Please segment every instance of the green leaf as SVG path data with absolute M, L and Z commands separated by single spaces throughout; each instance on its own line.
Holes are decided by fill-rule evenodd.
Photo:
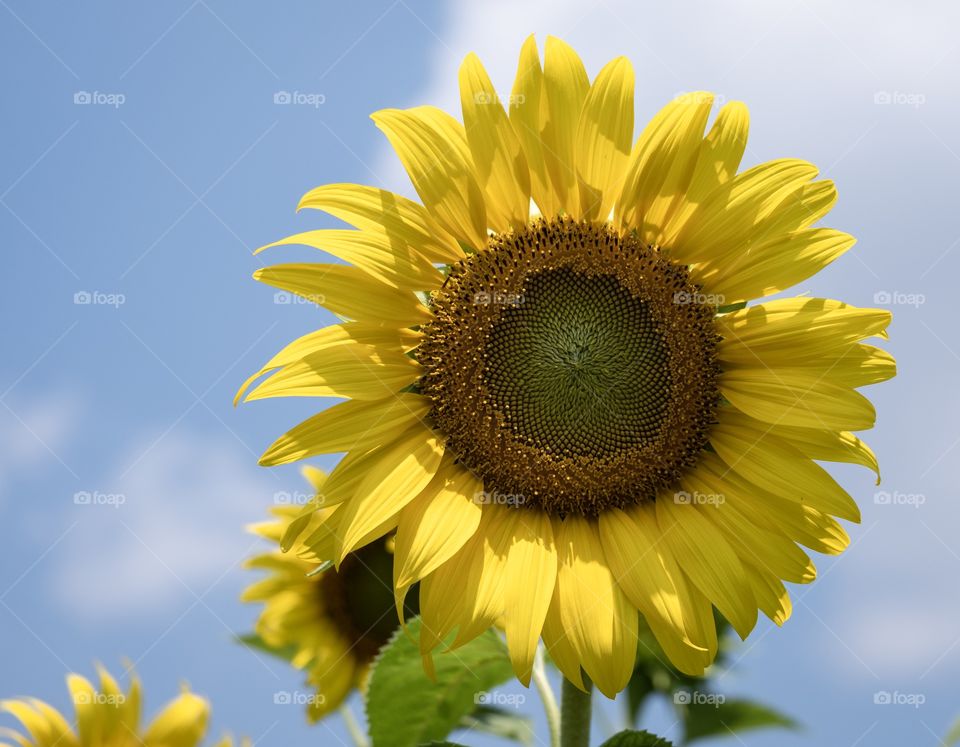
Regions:
M 512 678 L 513 674 L 505 645 L 492 630 L 454 651 L 434 653 L 436 682 L 430 680 L 424 672 L 418 645 L 420 620 L 416 618 L 408 622 L 406 631 L 398 629 L 391 640 L 381 651 L 372 668 L 366 695 L 366 708 L 371 740 L 374 747 L 414 747 L 433 740 L 442 740 L 459 725 L 462 719 L 473 712 L 485 694 L 498 685 Z
M 434 741 L 430 742 L 421 744 L 419 747 L 465 747 L 463 744 L 446 741 Z
M 470 714 L 461 719 L 460 727 L 471 731 L 485 733 L 525 745 L 532 745 L 534 737 L 531 721 L 526 717 L 494 706 L 480 705 Z
M 720 306 L 717 310 L 717 314 L 722 314 L 740 310 L 746 307 L 746 301 L 741 301 L 731 304 Z
M 239 635 L 235 638 L 236 642 L 252 649 L 266 653 L 281 659 L 289 663 L 293 658 L 297 652 L 297 647 L 292 645 L 280 648 L 271 647 L 258 634 L 252 633 L 251 634 Z
M 691 703 L 684 707 L 685 723 L 685 737 L 687 742 L 716 735 L 727 735 L 757 728 L 782 728 L 796 730 L 800 727 L 796 721 L 766 706 L 748 700 L 726 700 L 722 702 Z
M 672 747 L 672 743 L 646 731 L 625 730 L 616 734 L 601 745 L 601 747 Z

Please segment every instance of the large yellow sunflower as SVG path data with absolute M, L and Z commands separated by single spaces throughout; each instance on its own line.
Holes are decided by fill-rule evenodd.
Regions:
M 625 57 L 610 61 L 591 82 L 577 53 L 560 40 L 548 38 L 542 64 L 533 38 L 524 45 L 506 109 L 476 56 L 468 55 L 459 71 L 463 124 L 437 108 L 389 109 L 372 115 L 402 160 L 423 205 L 373 187 L 337 183 L 311 190 L 299 204 L 339 217 L 358 230 L 310 230 L 275 243 L 310 245 L 347 262 L 277 265 L 254 274 L 263 282 L 313 299 L 345 320 L 292 342 L 256 374 L 271 373 L 246 399 L 288 396 L 347 398 L 292 429 L 268 449 L 261 462 L 271 466 L 323 453 L 347 453 L 323 489 L 330 512 L 321 531 L 305 538 L 320 558 L 340 559 L 396 528 L 394 580 L 398 602 L 419 581 L 425 654 L 454 632 L 453 645 L 463 644 L 497 621 L 503 625 L 516 673 L 526 684 L 541 636 L 567 679 L 582 687 L 581 667 L 608 697 L 623 689 L 632 671 L 640 613 L 679 670 L 700 675 L 717 653 L 713 606 L 745 637 L 756 624 L 758 608 L 780 625 L 792 609 L 783 582 L 808 583 L 816 570 L 798 543 L 822 553 L 840 554 L 849 538 L 835 518 L 859 521 L 858 505 L 817 461 L 853 462 L 878 471 L 875 455 L 854 433 L 874 425 L 875 409 L 856 389 L 894 376 L 893 357 L 863 340 L 884 336 L 891 313 L 807 296 L 747 304 L 805 280 L 848 250 L 855 239 L 830 228 L 812 227 L 836 202 L 835 185 L 804 160 L 778 159 L 738 172 L 747 139 L 748 112 L 740 101 L 723 105 L 707 130 L 714 97 L 708 93 L 684 94 L 660 111 L 633 142 L 633 70 Z M 312 506 L 285 538 L 296 537 Z
M 337 570 L 327 569 L 317 572 L 317 555 L 307 546 L 297 542 L 287 553 L 277 550 L 255 556 L 247 562 L 247 567 L 270 571 L 269 576 L 247 588 L 242 597 L 245 601 L 263 602 L 265 606 L 256 623 L 256 632 L 268 647 L 277 651 L 290 650 L 294 667 L 306 670 L 308 682 L 317 692 L 304 699 L 309 719 L 315 721 L 340 706 L 353 688 L 364 687 L 371 662 L 399 625 L 395 611 L 391 579 L 393 557 L 389 547 L 393 540 L 380 540 L 367 545 L 346 557 Z M 281 505 L 272 509 L 277 520 L 255 525 L 252 529 L 255 533 L 279 545 L 282 536 L 301 511 L 298 505 Z M 323 500 L 325 475 L 315 468 L 307 467 L 303 471 L 316 493 L 314 505 Z M 304 527 L 311 535 L 323 527 L 329 511 L 320 510 L 312 514 Z M 408 605 L 407 614 L 417 611 Z
M 141 685 L 136 675 L 132 677 L 126 693 L 103 667 L 98 667 L 100 682 L 99 690 L 85 678 L 76 674 L 67 675 L 67 684 L 75 710 L 75 727 L 57 710 L 45 702 L 35 698 L 23 698 L 0 701 L 0 710 L 9 712 L 21 722 L 27 733 L 21 734 L 11 730 L 0 729 L 0 747 L 10 747 L 2 740 L 9 739 L 21 747 L 197 747 L 205 737 L 210 710 L 208 701 L 186 690 L 166 705 L 147 727 L 141 729 Z M 227 736 L 216 743 L 216 747 L 231 747 L 233 741 Z M 246 739 L 241 744 L 250 745 Z

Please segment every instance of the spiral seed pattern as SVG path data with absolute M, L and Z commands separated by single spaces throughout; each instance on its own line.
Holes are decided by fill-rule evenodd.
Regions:
M 704 449 L 718 399 L 714 308 L 694 301 L 705 296 L 690 282 L 687 270 L 631 236 L 623 237 L 608 227 L 559 218 L 493 237 L 487 250 L 469 256 L 451 269 L 446 284 L 432 296 L 433 317 L 416 355 L 426 370 L 419 390 L 432 401 L 431 418 L 460 462 L 483 478 L 485 490 L 521 497 L 517 505 L 563 514 L 594 515 L 611 506 L 621 507 L 653 499 L 658 491 L 672 486 Z

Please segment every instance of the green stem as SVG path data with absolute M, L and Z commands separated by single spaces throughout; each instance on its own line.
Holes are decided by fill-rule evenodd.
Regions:
M 554 692 L 547 677 L 544 659 L 543 644 L 539 643 L 534 658 L 532 678 L 541 698 L 548 725 L 550 738 L 550 747 L 560 747 L 560 712 Z
M 369 747 L 369 742 L 354 715 L 350 707 L 345 702 L 340 708 L 340 713 L 348 732 L 355 747 Z
M 565 678 L 562 683 L 561 700 L 561 747 L 589 747 L 590 731 L 592 682 L 584 675 L 582 680 L 587 692 L 582 691 Z

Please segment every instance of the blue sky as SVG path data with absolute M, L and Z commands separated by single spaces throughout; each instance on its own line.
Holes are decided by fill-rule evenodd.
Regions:
M 680 91 L 708 89 L 749 104 L 753 118 L 747 164 L 782 156 L 809 158 L 838 184 L 841 197 L 829 223 L 860 238 L 854 251 L 796 290 L 866 305 L 891 303 L 895 314 L 889 347 L 899 359 L 900 376 L 870 392 L 881 414 L 870 441 L 882 461 L 886 504 L 866 471 L 836 470 L 864 509 L 849 552 L 838 559 L 817 558 L 821 579 L 795 593 L 795 615 L 782 631 L 762 622 L 716 685 L 725 694 L 759 696 L 808 725 L 803 734 L 743 736 L 744 745 L 934 745 L 960 709 L 955 687 L 960 659 L 956 463 L 960 448 L 955 387 L 960 369 L 954 274 L 960 271 L 960 228 L 956 219 L 960 162 L 957 7 L 949 3 L 815 2 L 640 3 L 633 1 L 287 3 L 270 7 L 205 0 L 149 4 L 114 2 L 71 4 L 0 0 L 5 147 L 0 150 L 0 221 L 7 266 L 2 278 L 3 354 L 0 368 L 0 696 L 30 693 L 66 708 L 65 671 L 90 672 L 96 659 L 118 670 L 122 656 L 135 661 L 154 710 L 185 680 L 214 702 L 214 730 L 230 729 L 270 744 L 336 743 L 346 735 L 336 719 L 310 730 L 294 707 L 273 705 L 273 692 L 301 687 L 298 673 L 235 646 L 230 637 L 249 629 L 256 612 L 236 600 L 250 576 L 237 565 L 255 546 L 242 527 L 262 517 L 275 492 L 301 489 L 297 468 L 259 469 L 255 458 L 274 436 L 308 414 L 312 402 L 273 400 L 233 409 L 235 387 L 283 344 L 327 320 L 307 305 L 277 305 L 272 291 L 249 278 L 265 259 L 250 256 L 255 247 L 289 233 L 330 223 L 317 214 L 293 214 L 300 194 L 323 182 L 354 181 L 412 191 L 367 114 L 382 107 L 433 103 L 457 113 L 456 69 L 467 51 L 477 50 L 500 90 L 508 92 L 521 40 L 529 33 L 561 35 L 581 52 L 592 74 L 615 53 L 630 56 L 637 70 L 638 122 Z M 921 707 L 874 704 L 880 690 L 924 696 Z M 123 497 L 122 505 L 75 504 L 77 492 Z M 606 706 L 596 734 L 617 726 L 618 710 Z M 665 708 L 647 714 L 652 728 L 672 728 Z M 292 248 L 274 255 L 290 261 L 316 254 Z M 303 93 L 298 104 L 274 103 L 282 91 Z

